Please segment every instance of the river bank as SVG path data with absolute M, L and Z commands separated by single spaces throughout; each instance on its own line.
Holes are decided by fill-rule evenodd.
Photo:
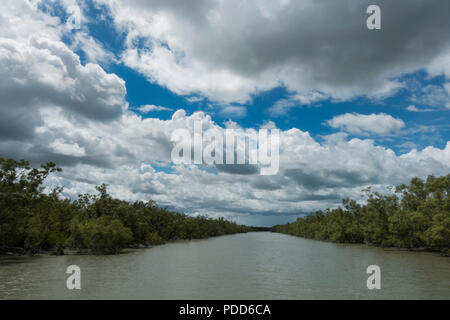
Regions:
M 309 238 L 282 232 L 273 231 L 271 232 L 283 234 L 291 236 L 310 240 L 315 241 L 330 243 L 340 244 L 355 245 L 361 245 L 379 248 L 386 250 L 392 250 L 414 252 L 426 252 L 431 253 L 438 254 L 444 257 L 450 257 L 450 250 L 444 251 L 438 248 L 422 247 L 411 247 L 413 248 L 405 247 L 387 246 L 377 245 L 369 243 L 357 242 L 332 241 L 323 239 Z
M 96 252 L 92 252 L 88 249 L 68 248 L 53 248 L 45 250 L 41 249 L 38 251 L 31 251 L 20 247 L 12 248 L 8 250 L 0 251 L 0 258 L 5 257 L 31 257 L 40 255 L 41 256 L 53 256 L 76 255 L 107 255 L 124 254 L 132 252 L 138 250 L 150 249 L 154 247 L 172 243 L 182 243 L 197 240 L 204 240 L 213 239 L 213 238 L 226 236 L 228 235 L 218 235 L 205 238 L 177 239 L 170 240 L 166 241 L 162 241 L 149 245 L 140 244 L 121 249 L 119 252 L 111 253 L 104 252 L 102 253 Z M 255 232 L 267 232 L 269 228 L 248 227 L 252 230 L 245 232 L 240 233 Z

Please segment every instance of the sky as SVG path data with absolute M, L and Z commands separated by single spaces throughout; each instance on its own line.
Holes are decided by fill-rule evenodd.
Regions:
M 349 0 L 253 0 L 249 1 L 199 0 L 185 1 L 163 0 L 79 0 L 4 0 L 0 17 L 0 157 L 27 158 L 34 166 L 52 160 L 64 170 L 48 179 L 47 186 L 64 185 L 62 196 L 75 199 L 78 194 L 95 191 L 95 186 L 105 182 L 113 196 L 130 201 L 153 199 L 161 206 L 189 214 L 222 217 L 244 224 L 267 226 L 291 221 L 312 211 L 338 206 L 343 197 L 360 198 L 361 190 L 368 186 L 380 192 L 389 192 L 391 186 L 406 183 L 414 176 L 442 175 L 450 173 L 450 18 L 450 2 L 443 0 L 353 1 Z M 202 121 L 204 129 L 214 128 L 221 132 L 230 127 L 243 134 L 264 128 L 280 129 L 280 161 L 278 174 L 269 176 L 260 175 L 252 165 L 218 166 L 176 164 L 171 161 L 172 133 L 177 129 L 193 130 L 194 121 Z M 381 8 L 381 30 L 368 30 L 366 7 L 375 3 Z

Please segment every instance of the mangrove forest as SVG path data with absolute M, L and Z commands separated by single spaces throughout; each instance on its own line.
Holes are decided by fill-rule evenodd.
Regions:
M 442 252 L 450 256 L 450 175 L 440 177 L 430 176 L 425 180 L 413 178 L 409 185 L 400 185 L 387 194 L 381 194 L 366 187 L 364 191 L 365 200 L 362 204 L 350 199 L 343 199 L 342 206 L 335 209 L 328 209 L 324 211 L 317 211 L 288 224 L 274 226 L 271 231 L 308 238 L 344 243 L 363 243 L 385 247 L 393 247 L 413 249 L 419 248 Z
M 49 174 L 60 172 L 55 163 L 49 162 L 38 168 L 31 168 L 29 162 L 22 160 L 6 159 L 0 158 L 0 253 L 33 253 L 48 251 L 58 254 L 63 254 L 66 248 L 76 249 L 80 252 L 99 253 L 118 253 L 122 248 L 153 245 L 179 239 L 195 239 L 247 232 L 251 229 L 223 219 L 213 219 L 202 216 L 194 217 L 160 208 L 151 200 L 147 202 L 137 201 L 133 203 L 113 198 L 108 194 L 106 185 L 97 186 L 98 194 L 81 194 L 75 201 L 61 197 L 63 187 L 57 187 L 46 193 L 43 183 Z

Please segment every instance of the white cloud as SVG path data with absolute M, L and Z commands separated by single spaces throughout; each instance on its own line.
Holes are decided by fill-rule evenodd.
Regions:
M 450 108 L 450 97 L 449 84 L 447 83 L 442 86 L 438 85 L 428 85 L 413 93 L 410 100 L 414 103 L 432 107 L 445 107 Z
M 293 100 L 289 99 L 280 99 L 271 107 L 266 111 L 273 117 L 278 117 L 286 115 L 289 111 L 290 110 L 295 107 L 298 106 L 298 101 Z
M 441 53 L 433 59 L 433 61 L 428 65 L 427 70 L 430 75 L 430 76 L 434 76 L 445 75 L 448 80 L 450 77 L 450 50 L 448 47 L 447 50 Z
M 51 142 L 49 146 L 55 153 L 64 155 L 77 157 L 81 157 L 86 155 L 84 148 L 82 148 L 76 143 L 67 143 L 65 142 L 61 139 L 57 139 L 52 142 Z
M 434 160 L 439 163 L 450 165 L 450 141 L 446 143 L 446 147 L 442 150 L 431 146 L 427 147 L 421 151 L 414 149 L 408 153 L 401 156 L 400 158 L 405 159 L 416 161 L 420 163 L 426 163 Z
M 73 37 L 73 41 L 71 46 L 73 50 L 80 49 L 85 53 L 87 61 L 93 63 L 100 63 L 107 64 L 118 61 L 112 53 L 105 49 L 103 45 L 91 36 L 84 32 L 76 32 Z
M 222 116 L 226 116 L 236 118 L 240 118 L 244 117 L 247 113 L 247 111 L 246 107 L 242 106 L 232 106 L 228 105 L 222 107 L 220 112 Z
M 41 13 L 37 8 L 37 1 L 27 1 L 21 0 L 17 1 L 13 0 L 4 0 L 2 3 L 2 9 L 0 12 L 0 37 L 14 39 L 22 39 L 26 40 L 32 36 L 36 38 L 60 39 L 62 32 L 60 28 L 60 19 L 56 17 L 52 17 Z
M 413 105 L 411 105 L 407 107 L 407 110 L 411 112 L 430 112 L 434 110 L 432 109 L 424 109 L 422 108 L 420 109 Z
M 305 94 L 296 94 L 291 96 L 286 99 L 281 99 L 277 101 L 274 105 L 267 110 L 269 114 L 275 117 L 285 116 L 290 110 L 296 107 L 304 106 L 308 106 L 317 102 L 328 99 L 329 97 L 322 93 L 317 91 L 313 91 Z
M 446 83 L 444 86 L 445 90 L 446 90 L 448 95 L 450 96 L 450 83 Z
M 280 173 L 274 176 L 261 176 L 257 174 L 244 174 L 239 170 L 206 171 L 196 166 L 171 166 L 171 172 L 156 171 L 153 166 L 170 165 L 170 151 L 173 146 L 169 136 L 176 128 L 186 128 L 192 132 L 194 121 L 203 120 L 204 129 L 214 127 L 220 130 L 225 130 L 213 122 L 209 116 L 201 112 L 188 116 L 182 109 L 175 112 L 171 119 L 165 121 L 151 118 L 143 119 L 139 116 L 127 113 L 114 123 L 98 125 L 94 122 L 81 127 L 70 127 L 63 113 L 49 110 L 41 115 L 45 124 L 35 139 L 44 144 L 59 138 L 76 143 L 86 151 L 86 155 L 66 164 L 62 176 L 52 182 L 65 184 L 67 195 L 75 195 L 84 190 L 93 190 L 93 186 L 102 182 L 109 184 L 113 195 L 128 200 L 145 200 L 151 198 L 159 203 L 181 211 L 217 215 L 224 215 L 244 221 L 255 221 L 247 215 L 260 216 L 295 215 L 319 208 L 338 205 L 341 197 L 349 196 L 357 198 L 363 186 L 372 185 L 381 192 L 389 185 L 407 182 L 413 176 L 425 177 L 429 174 L 446 174 L 450 168 L 450 143 L 443 150 L 431 147 L 420 151 L 414 150 L 401 156 L 396 155 L 392 150 L 375 145 L 372 140 L 350 139 L 341 134 L 327 136 L 321 144 L 307 133 L 295 128 L 281 132 L 280 161 Z M 94 163 L 91 159 L 108 159 L 105 163 Z M 235 127 L 237 131 L 246 132 L 243 128 Z
M 44 38 L 31 37 L 27 39 L 16 40 L 14 39 L 0 38 L 0 71 L 5 80 L 0 83 L 0 94 L 3 101 L 1 105 L 5 108 L 30 108 L 34 105 L 41 104 L 60 106 L 64 105 L 68 111 L 88 117 L 103 119 L 110 119 L 118 116 L 127 106 L 125 99 L 126 91 L 124 81 L 112 74 L 107 74 L 102 68 L 95 64 L 89 64 L 82 66 L 78 57 L 61 42 Z
M 347 113 L 342 115 L 336 116 L 330 120 L 326 121 L 327 124 L 333 128 L 340 129 L 353 134 L 368 134 L 387 135 L 396 132 L 405 127 L 405 123 L 400 119 L 396 119 L 389 115 L 383 113 L 366 115 L 354 113 L 353 114 Z
M 170 108 L 165 107 L 161 106 L 151 105 L 143 105 L 136 109 L 140 112 L 143 113 L 148 113 L 154 111 L 172 111 L 172 109 Z

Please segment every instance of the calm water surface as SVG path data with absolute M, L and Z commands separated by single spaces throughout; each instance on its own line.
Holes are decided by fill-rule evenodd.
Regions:
M 342 245 L 310 240 L 268 232 L 226 236 L 204 240 L 174 243 L 112 256 L 91 256 L 81 255 L 0 258 L 0 299 L 387 299 L 450 299 L 450 258 L 444 258 L 437 254 L 390 250 L 360 245 Z M 82 289 L 70 291 L 66 287 L 66 268 L 70 265 L 78 265 L 81 269 Z M 366 267 L 373 264 L 381 266 L 381 290 L 368 290 L 366 286 Z

